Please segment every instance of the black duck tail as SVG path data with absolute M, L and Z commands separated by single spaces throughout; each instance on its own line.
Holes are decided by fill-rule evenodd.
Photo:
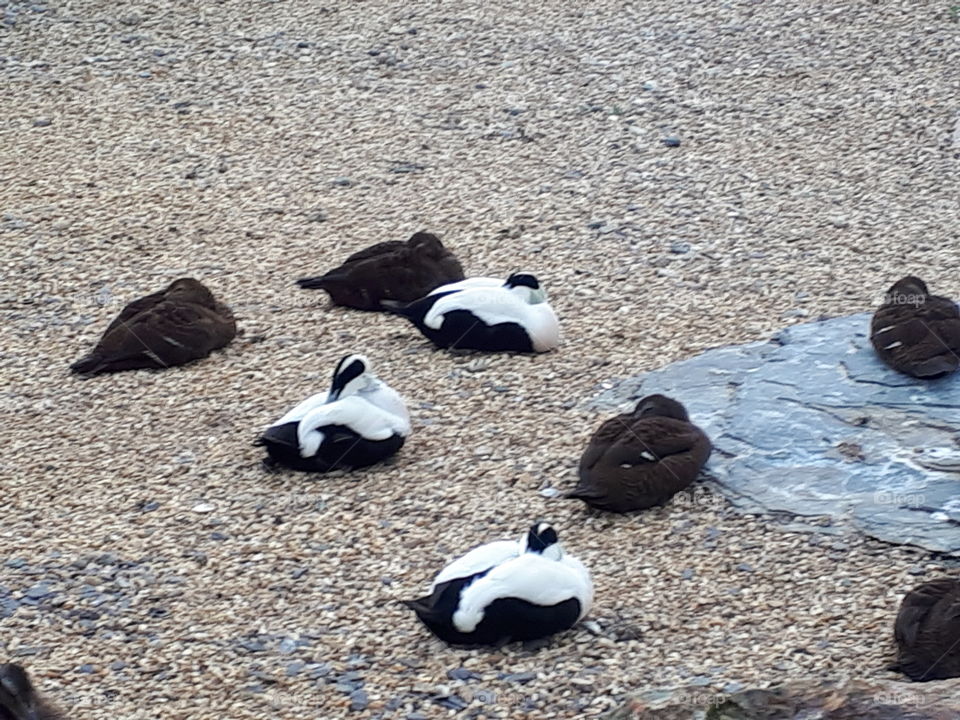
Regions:
M 406 303 L 401 301 L 382 299 L 380 303 L 382 309 L 390 313 L 408 317 L 410 317 L 410 307 L 413 303 Z
M 99 353 L 91 353 L 70 365 L 70 371 L 79 374 L 93 374 L 101 370 L 105 359 Z
M 330 284 L 330 278 L 325 275 L 323 276 L 319 276 L 297 279 L 296 284 L 300 287 L 306 289 L 318 289 L 325 290 L 329 288 Z
M 933 379 L 955 371 L 958 365 L 956 358 L 949 356 L 937 356 L 915 364 L 911 369 L 911 374 L 921 378 Z
M 438 623 L 443 621 L 443 614 L 432 604 L 433 596 L 425 596 L 414 600 L 401 600 L 402 604 L 414 611 L 417 616 L 424 622 L 429 623 Z

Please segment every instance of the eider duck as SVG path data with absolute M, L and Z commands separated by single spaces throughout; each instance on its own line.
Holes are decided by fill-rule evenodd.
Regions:
M 92 352 L 70 366 L 73 372 L 87 375 L 145 368 L 164 368 L 184 364 L 209 355 L 212 351 L 228 344 L 236 335 L 236 324 L 231 309 L 216 300 L 210 290 L 197 280 L 190 278 L 180 278 L 161 291 L 138 299 L 128 304 L 108 327 Z
M 894 629 L 895 640 L 898 646 L 898 659 L 895 668 L 914 681 L 925 681 L 960 677 L 960 579 L 950 578 L 940 578 L 922 584 L 907 593 L 900 606 Z
M 383 306 L 408 318 L 430 340 L 439 347 L 449 349 L 467 349 L 498 352 L 546 352 L 557 347 L 560 338 L 559 323 L 536 277 L 528 273 L 514 273 L 504 281 L 494 278 L 476 277 L 439 287 L 424 297 L 406 305 L 385 301 Z
M 949 298 L 931 295 L 923 281 L 915 276 L 906 276 L 889 288 L 884 303 L 874 314 L 871 324 L 871 341 L 880 359 L 894 370 L 919 378 L 934 378 L 955 371 L 960 365 L 960 308 Z
M 477 547 L 445 567 L 434 579 L 428 595 L 405 603 L 434 635 L 450 645 L 501 645 L 514 641 L 536 640 L 573 627 L 589 611 L 593 597 L 593 585 L 588 571 L 578 559 L 564 553 L 555 530 L 546 523 L 536 523 L 519 541 L 501 540 Z
M 369 311 L 383 311 L 382 300 L 408 303 L 422 297 L 441 285 L 464 279 L 461 263 L 441 242 L 434 234 L 418 231 L 406 242 L 396 241 L 382 242 L 350 255 L 344 263 L 321 276 L 299 279 L 296 284 L 305 289 L 321 289 L 327 292 L 334 304 Z
M 0 720 L 63 720 L 63 715 L 47 701 L 37 693 L 27 673 L 19 664 L 0 664 Z
M 397 452 L 403 445 L 411 430 L 408 411 L 401 396 L 373 374 L 369 361 L 363 355 L 346 355 L 339 361 L 334 372 L 329 392 L 314 395 L 300 403 L 267 429 L 254 444 L 266 448 L 268 455 L 267 466 L 282 465 L 297 470 L 319 472 L 366 467 L 381 461 Z
M 712 445 L 705 433 L 690 422 L 683 404 L 663 395 L 655 394 L 642 398 L 631 413 L 622 414 L 603 423 L 592 437 L 580 461 L 578 486 L 565 497 L 582 500 L 597 509 L 621 513 L 645 509 L 664 503 L 693 482 L 711 454 Z

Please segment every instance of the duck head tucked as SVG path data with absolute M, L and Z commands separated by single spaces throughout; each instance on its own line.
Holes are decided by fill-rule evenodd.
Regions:
M 197 280 L 189 277 L 184 277 L 176 280 L 171 283 L 166 291 L 168 299 L 193 303 L 212 308 L 216 308 L 216 302 L 213 295 L 209 289 Z
M 529 304 L 533 305 L 546 302 L 546 293 L 541 287 L 538 280 L 533 274 L 518 272 L 510 275 L 505 282 L 504 286 L 520 295 Z
M 645 397 L 638 402 L 633 414 L 638 417 L 664 417 L 671 418 L 689 423 L 689 417 L 687 412 L 683 405 L 675 400 L 660 394 L 654 394 Z
M 548 559 L 559 560 L 563 557 L 563 551 L 558 539 L 558 535 L 555 529 L 547 523 L 540 522 L 532 525 L 527 533 L 520 541 L 521 552 L 528 552 L 537 553 Z
M 329 401 L 333 401 L 353 395 L 367 387 L 371 376 L 370 363 L 364 355 L 345 355 L 338 363 L 334 372 L 329 393 Z

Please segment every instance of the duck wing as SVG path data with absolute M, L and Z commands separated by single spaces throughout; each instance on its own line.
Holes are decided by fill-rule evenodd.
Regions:
M 903 599 L 894 625 L 894 635 L 898 648 L 899 670 L 916 680 L 929 680 L 948 676 L 960 672 L 960 581 L 950 578 L 942 578 L 925 583 L 910 591 Z
M 619 427 L 608 421 L 594 437 L 581 459 L 578 485 L 565 497 L 582 500 L 599 509 L 620 512 L 639 510 L 661 504 L 693 482 L 711 453 L 711 443 L 703 431 L 691 423 L 671 418 L 658 417 L 635 419 L 628 415 L 613 419 Z
M 232 317 L 224 318 L 208 308 L 192 303 L 181 303 L 163 300 L 132 316 L 128 315 L 125 319 L 117 318 L 91 354 L 73 365 L 76 372 L 95 372 L 143 368 L 164 368 L 185 363 L 206 356 L 212 350 L 226 345 L 236 335 L 236 325 Z
M 537 553 L 523 553 L 522 555 L 498 565 L 472 583 L 461 592 L 459 605 L 453 617 L 454 626 L 461 632 L 472 632 L 483 619 L 485 609 L 497 599 L 513 598 L 544 607 L 552 606 L 571 599 L 578 599 L 581 604 L 581 615 L 587 611 L 584 607 L 592 595 L 592 581 L 584 568 L 545 558 Z
M 877 311 L 871 321 L 871 341 L 880 359 L 895 370 L 917 377 L 931 377 L 954 371 L 960 366 L 960 311 L 954 303 L 946 298 L 931 296 L 922 303 L 914 305 L 904 304 L 887 304 Z

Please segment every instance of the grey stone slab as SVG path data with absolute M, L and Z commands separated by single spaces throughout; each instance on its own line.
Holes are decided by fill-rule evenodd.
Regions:
M 850 526 L 879 540 L 960 555 L 960 372 L 942 379 L 922 381 L 896 373 L 878 361 L 868 340 L 870 313 L 791 326 L 768 341 L 722 347 L 618 383 L 589 403 L 596 409 L 608 412 L 629 407 L 646 394 L 663 393 L 683 402 L 694 421 L 712 437 L 715 449 L 706 469 L 707 481 L 744 512 L 792 515 L 802 529 L 825 530 L 811 518 L 829 516 L 837 526 Z

